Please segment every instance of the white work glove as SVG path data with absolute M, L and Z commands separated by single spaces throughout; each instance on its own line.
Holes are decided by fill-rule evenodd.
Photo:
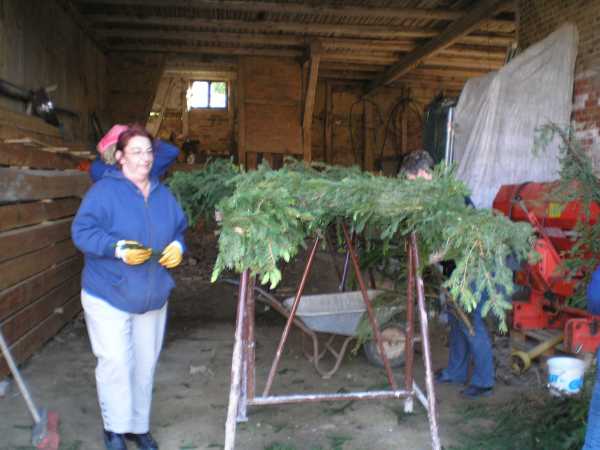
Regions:
M 183 249 L 181 243 L 177 241 L 173 241 L 163 250 L 162 255 L 158 262 L 167 269 L 171 269 L 178 266 L 182 260 Z
M 152 256 L 152 249 L 147 248 L 138 242 L 131 240 L 121 240 L 116 243 L 115 256 L 118 258 L 123 260 L 127 265 L 138 265 L 147 261 Z

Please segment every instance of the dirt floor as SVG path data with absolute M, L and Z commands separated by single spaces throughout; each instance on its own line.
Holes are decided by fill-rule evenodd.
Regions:
M 191 254 L 176 271 L 177 285 L 171 300 L 167 337 L 156 376 L 152 424 L 152 431 L 162 450 L 223 449 L 225 420 L 228 400 L 237 288 L 221 283 L 209 284 L 210 268 L 216 254 L 215 237 L 210 233 L 191 235 Z M 238 424 L 236 448 L 242 450 L 358 450 L 431 449 L 427 416 L 417 402 L 412 416 L 403 413 L 403 401 L 385 400 L 256 407 L 249 410 L 249 422 Z M 38 404 L 59 412 L 62 450 L 103 450 L 101 435 L 102 428 L 96 399 L 94 375 L 95 360 L 92 354 L 82 317 L 68 326 L 21 369 Z M 299 331 L 294 331 L 284 353 L 273 387 L 273 393 L 339 392 L 385 388 L 386 379 L 382 370 L 368 364 L 362 352 L 346 357 L 337 373 L 329 380 L 322 380 L 302 354 Z M 30 449 L 31 420 L 14 383 L 0 402 L 0 450 Z M 282 316 L 257 305 L 257 392 L 261 392 L 283 325 Z M 497 387 L 493 397 L 475 402 L 498 402 L 517 397 L 528 386 L 541 384 L 545 376 L 533 370 L 526 380 L 511 377 L 505 364 L 509 345 L 506 338 L 496 339 L 496 356 L 499 362 Z M 460 423 L 465 402 L 459 395 L 460 387 L 445 385 L 437 387 L 441 441 L 446 448 L 458 443 L 456 424 Z M 337 277 L 328 254 L 319 254 L 307 290 L 309 294 L 335 291 Z M 434 368 L 443 367 L 447 357 L 445 327 L 432 320 L 432 344 Z M 282 297 L 291 295 L 302 269 L 303 257 L 286 269 L 283 284 L 276 293 Z M 422 359 L 416 355 L 416 381 L 424 388 Z M 401 386 L 402 370 L 396 369 L 396 378 Z M 473 426 L 486 426 L 483 417 Z

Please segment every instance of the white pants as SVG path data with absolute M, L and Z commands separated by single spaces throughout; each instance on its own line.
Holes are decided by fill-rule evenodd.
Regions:
M 116 309 L 106 302 L 82 290 L 81 296 L 87 328 L 93 351 L 98 361 L 95 372 L 99 402 L 105 429 L 116 433 L 145 433 L 149 431 L 149 424 L 152 396 L 154 373 L 162 345 L 165 327 L 167 304 L 162 309 L 140 314 L 132 314 Z

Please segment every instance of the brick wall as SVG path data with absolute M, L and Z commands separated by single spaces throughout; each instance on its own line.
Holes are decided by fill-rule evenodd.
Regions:
M 544 38 L 565 22 L 571 22 L 577 26 L 579 34 L 579 41 L 573 97 L 573 110 L 572 119 L 575 123 L 578 137 L 591 152 L 597 168 L 600 168 L 600 0 L 518 0 L 519 22 L 518 34 L 520 47 L 524 49 Z

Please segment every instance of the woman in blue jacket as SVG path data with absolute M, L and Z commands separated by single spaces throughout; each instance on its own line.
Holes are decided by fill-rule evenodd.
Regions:
M 168 271 L 181 263 L 184 244 L 185 216 L 171 192 L 151 174 L 154 158 L 153 138 L 140 126 L 123 127 L 107 133 L 115 141 L 114 158 L 120 170 L 106 171 L 101 179 L 92 186 L 84 198 L 72 224 L 72 236 L 75 244 L 85 255 L 85 264 L 82 276 L 82 303 L 93 352 L 97 358 L 96 377 L 98 395 L 104 426 L 104 439 L 107 450 L 126 450 L 125 438 L 134 440 L 141 450 L 154 450 L 159 448 L 149 431 L 149 423 L 154 373 L 163 340 L 166 317 L 167 301 L 175 282 Z
M 600 371 L 597 366 L 596 371 L 596 378 L 588 413 L 588 419 L 584 446 L 582 450 L 600 450 Z M 596 315 L 600 315 L 600 265 L 593 273 L 589 284 L 587 287 L 587 308 L 590 313 Z M 600 355 L 600 348 L 596 354 L 597 362 Z

